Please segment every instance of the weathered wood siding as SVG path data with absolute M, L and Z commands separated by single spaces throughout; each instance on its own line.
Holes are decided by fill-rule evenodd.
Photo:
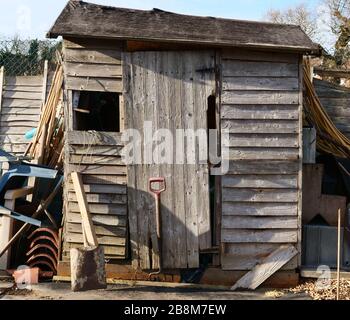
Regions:
M 83 246 L 83 241 L 80 212 L 75 192 L 69 173 L 75 171 L 81 173 L 89 206 L 99 243 L 104 247 L 106 257 L 113 259 L 124 259 L 126 254 L 127 240 L 127 199 L 126 176 L 126 167 L 123 163 L 121 157 L 121 150 L 123 146 L 120 133 L 110 133 L 97 132 L 93 133 L 83 132 L 71 131 L 66 133 L 66 156 L 65 173 L 67 178 L 64 186 L 65 204 L 64 234 L 63 255 L 63 259 L 68 259 L 70 247 Z
M 72 109 L 72 91 L 93 91 L 122 93 L 121 43 L 116 41 L 79 39 L 65 39 L 63 45 L 65 80 L 65 117 L 66 123 L 65 158 L 64 213 L 65 211 L 62 256 L 63 260 L 69 259 L 69 251 L 71 247 L 83 246 L 80 211 L 69 173 L 75 171 L 82 173 L 83 182 L 99 243 L 104 247 L 106 257 L 113 259 L 126 259 L 128 242 L 127 237 L 127 203 L 126 168 L 121 159 L 121 151 L 123 147 L 121 143 L 121 133 L 73 131 L 74 116 Z M 123 129 L 123 122 L 120 127 Z
M 68 90 L 97 91 L 118 92 L 122 92 L 122 77 L 121 56 L 122 42 L 102 40 L 72 39 L 64 39 L 63 51 L 65 64 L 66 88 Z
M 334 123 L 339 130 L 343 133 L 350 139 L 350 89 L 325 81 L 314 79 L 314 85 L 318 96 L 323 106 Z
M 4 84 L 2 90 L 2 100 L 0 118 L 0 148 L 16 155 L 22 155 L 26 149 L 29 142 L 24 136 L 26 132 L 34 128 L 36 128 L 39 120 L 43 101 L 43 91 L 48 91 L 50 87 L 50 83 L 52 78 L 52 73 L 46 83 L 46 88 L 44 88 L 45 82 L 42 76 L 26 76 L 12 77 L 4 75 Z
M 295 55 L 237 51 L 223 51 L 222 62 L 221 125 L 223 130 L 229 130 L 229 156 L 230 166 L 229 173 L 222 177 L 222 214 L 221 239 L 223 251 L 221 256 L 222 268 L 226 270 L 250 270 L 265 257 L 274 251 L 282 244 L 288 243 L 293 244 L 299 249 L 300 243 L 300 201 L 302 148 L 301 143 L 301 89 L 299 57 Z M 297 257 L 284 268 L 293 270 L 297 264 Z
M 148 178 L 161 176 L 166 178 L 167 190 L 161 195 L 162 238 L 163 268 L 195 268 L 199 266 L 199 250 L 211 247 L 211 238 L 209 204 L 209 181 L 208 165 L 196 163 L 189 164 L 185 158 L 184 164 L 156 164 L 148 165 L 142 153 L 142 164 L 128 166 L 129 223 L 133 265 L 143 269 L 158 268 L 159 264 L 158 248 L 156 237 L 155 201 L 148 188 Z M 125 89 L 125 104 L 127 128 L 136 128 L 144 138 L 144 121 L 152 121 L 153 134 L 157 129 L 169 129 L 175 138 L 177 129 L 207 129 L 207 113 L 208 97 L 215 92 L 215 72 L 208 72 L 199 70 L 211 70 L 215 65 L 215 53 L 206 51 L 200 52 L 186 52 L 141 52 L 125 54 L 125 74 L 123 78 L 126 82 Z M 188 150 L 179 150 L 181 155 L 187 156 L 189 152 L 198 159 L 198 147 L 194 146 Z M 174 144 L 173 154 L 175 157 L 176 149 Z

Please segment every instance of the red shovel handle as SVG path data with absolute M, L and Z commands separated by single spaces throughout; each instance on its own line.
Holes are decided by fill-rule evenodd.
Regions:
M 166 184 L 165 179 L 164 177 L 161 177 L 157 178 L 150 178 L 149 181 L 149 190 L 156 195 L 158 195 L 166 190 Z M 163 187 L 159 189 L 155 189 L 151 186 L 155 183 L 159 183 L 164 186 Z

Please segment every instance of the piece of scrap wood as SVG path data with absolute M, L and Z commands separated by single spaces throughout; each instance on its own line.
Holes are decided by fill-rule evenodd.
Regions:
M 298 252 L 293 245 L 282 245 L 263 260 L 250 271 L 237 281 L 231 288 L 231 290 L 235 290 L 239 288 L 245 289 L 249 289 L 253 290 L 257 288 L 265 281 L 282 267 L 295 256 Z
M 82 219 L 82 223 L 84 239 L 84 246 L 98 247 L 98 242 L 91 216 L 89 210 L 85 192 L 83 188 L 83 184 L 81 176 L 78 172 L 72 172 L 71 175 L 80 211 Z

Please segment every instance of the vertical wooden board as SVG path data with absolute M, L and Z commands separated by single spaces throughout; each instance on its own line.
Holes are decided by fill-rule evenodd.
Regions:
M 197 163 L 196 165 L 197 179 L 197 191 L 196 195 L 198 228 L 199 246 L 200 249 L 206 249 L 211 247 L 211 237 L 210 214 L 209 183 L 209 178 L 208 165 Z M 207 133 L 207 120 L 208 98 L 213 88 L 214 81 L 213 76 L 216 75 L 212 72 L 201 72 L 195 71 L 195 91 L 194 95 L 195 99 L 194 104 L 195 108 L 194 113 L 196 115 L 195 122 L 196 120 L 195 130 L 200 130 L 204 129 Z M 208 53 L 205 57 L 197 56 L 195 62 L 195 70 L 203 69 L 203 63 L 206 68 L 210 69 L 213 65 L 214 60 Z M 200 153 L 204 151 L 208 154 L 208 151 L 204 148 L 208 145 L 199 144 L 197 150 L 196 149 L 198 162 Z
M 179 164 L 175 165 L 174 172 L 175 187 L 176 191 L 174 195 L 175 210 L 179 213 L 177 213 L 178 224 L 176 228 L 177 245 L 181 253 L 179 257 L 179 264 L 187 266 L 187 247 L 186 224 L 187 208 L 185 204 L 185 172 L 186 170 L 183 165 Z M 184 77 L 185 66 L 185 62 L 177 55 L 178 68 L 175 83 L 175 91 L 178 96 L 177 102 L 175 108 L 174 121 L 175 129 L 181 129 L 184 127 L 183 120 L 185 113 L 185 100 L 183 99 L 184 89 L 182 81 Z M 182 156 L 185 154 L 184 145 L 180 144 L 181 148 L 178 149 Z M 176 152 L 177 148 L 174 148 L 173 153 L 176 162 Z
M 128 204 L 128 217 L 129 233 L 131 249 L 131 253 L 132 265 L 136 270 L 139 266 L 139 249 L 138 230 L 138 226 L 136 206 L 136 193 L 135 189 L 136 185 L 136 174 L 135 167 L 131 165 L 128 166 L 127 184 Z M 126 129 L 134 128 L 133 99 L 133 92 L 130 90 L 132 87 L 130 82 L 132 78 L 133 69 L 131 55 L 127 53 L 123 53 L 123 94 L 125 106 L 126 119 L 125 120 Z
M 159 250 L 157 242 L 156 231 L 155 201 L 149 190 L 148 183 L 150 177 L 156 175 L 156 168 L 152 165 L 143 165 L 143 176 L 142 187 L 144 191 L 145 201 L 145 206 L 144 213 L 146 214 L 145 221 L 148 225 L 148 233 L 146 236 L 145 243 L 148 247 L 148 251 L 149 265 L 151 269 L 159 269 Z M 154 116 L 157 112 L 155 83 L 156 79 L 155 75 L 156 65 L 156 53 L 151 53 L 149 54 L 144 54 L 143 58 L 147 65 L 145 69 L 145 89 L 147 93 L 144 98 L 145 102 L 143 107 L 144 111 L 144 121 L 154 121 Z M 149 145 L 144 145 L 144 148 L 150 147 L 153 143 L 148 141 Z M 146 160 L 143 154 L 143 158 L 144 164 Z M 146 134 L 144 130 L 143 135 Z
M 174 231 L 176 223 L 176 213 L 174 212 L 173 191 L 174 193 L 173 184 L 173 172 L 172 165 L 166 164 L 160 164 L 160 176 L 166 177 L 167 189 L 162 195 L 161 216 L 162 214 L 162 235 L 164 240 L 163 243 L 163 248 L 164 258 L 163 256 L 164 267 L 171 268 L 177 261 Z M 158 118 L 159 124 L 159 128 L 171 129 L 172 124 L 172 107 L 173 101 L 171 96 L 173 81 L 173 54 L 169 52 L 165 52 L 159 55 L 160 62 L 158 71 L 163 75 L 161 83 L 159 84 L 160 94 L 158 97 L 158 104 L 159 114 Z
M 144 181 L 146 177 L 145 176 L 144 165 L 136 165 L 136 184 L 135 188 L 136 196 L 136 210 L 138 217 L 138 232 L 140 265 L 142 269 L 151 269 L 149 250 L 149 226 L 148 222 L 149 214 L 149 208 L 147 198 L 147 182 Z M 136 87 L 133 91 L 135 104 L 133 105 L 134 113 L 138 115 L 135 119 L 134 125 L 136 129 L 140 129 L 141 136 L 143 136 L 144 120 L 144 111 L 145 103 L 142 103 L 146 89 L 145 78 L 147 70 L 143 66 L 144 54 L 140 52 L 135 54 L 135 59 L 133 60 L 134 70 L 142 80 L 137 82 Z M 141 144 L 140 150 L 142 155 L 144 149 L 143 144 Z
M 149 111 L 149 118 L 152 122 L 154 131 L 159 129 L 158 112 L 158 106 L 156 102 L 156 97 L 158 97 L 160 93 L 160 90 L 158 86 L 160 75 L 155 72 L 158 70 L 158 66 L 159 60 L 158 54 L 152 54 L 153 60 L 154 69 L 151 69 L 154 71 L 150 79 L 151 85 L 150 94 L 151 92 L 150 102 L 152 107 Z M 152 205 L 151 210 L 150 223 L 150 227 L 152 234 L 152 265 L 153 269 L 158 269 L 160 265 L 160 250 L 163 254 L 163 248 L 159 247 L 157 236 L 156 213 L 155 201 L 153 196 L 151 202 Z M 160 177 L 160 169 L 158 165 L 153 164 L 149 168 L 149 177 Z M 150 143 L 153 148 L 153 141 Z M 164 258 L 161 260 L 164 261 Z
M 199 250 L 198 227 L 198 222 L 196 212 L 197 202 L 196 204 L 197 185 L 194 174 L 196 167 L 194 164 L 187 164 L 187 158 L 185 162 L 186 178 L 186 200 L 185 205 L 187 209 L 186 212 L 187 246 L 187 260 L 189 268 L 195 268 L 199 266 Z M 186 57 L 187 64 L 185 65 L 184 84 L 184 97 L 185 101 L 184 105 L 185 109 L 184 124 L 184 129 L 194 129 L 195 125 L 193 117 L 194 111 L 194 102 L 193 87 L 194 85 L 192 76 L 194 71 L 193 62 L 193 56 L 189 53 Z M 190 143 L 189 139 L 185 139 L 185 155 L 189 155 L 189 151 L 195 152 L 195 150 L 189 150 L 188 145 Z
M 180 218 L 181 214 L 177 208 L 176 195 L 177 191 L 176 186 L 179 178 L 178 176 L 179 172 L 176 172 L 176 166 L 172 164 L 167 164 L 162 166 L 166 172 L 165 176 L 167 181 L 167 190 L 164 194 L 164 208 L 166 212 L 167 218 L 165 229 L 163 229 L 163 234 L 168 236 L 170 241 L 165 241 L 166 245 L 164 250 L 167 250 L 167 256 L 164 260 L 164 266 L 170 268 L 180 268 L 184 265 L 186 254 L 186 250 L 182 250 L 184 249 L 185 238 L 180 238 L 182 227 Z M 174 134 L 176 126 L 174 122 L 175 120 L 177 110 L 181 107 L 181 98 L 176 90 L 179 86 L 176 86 L 177 80 L 182 78 L 179 73 L 179 69 L 181 72 L 181 57 L 175 52 L 170 52 L 166 53 L 167 59 L 164 69 L 166 76 L 164 83 L 166 84 L 163 106 L 160 106 L 161 127 L 169 129 Z M 171 147 L 176 147 L 173 143 Z M 172 153 L 174 155 L 174 149 Z

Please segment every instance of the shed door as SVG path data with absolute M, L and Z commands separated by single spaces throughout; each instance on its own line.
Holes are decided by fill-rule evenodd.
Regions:
M 131 164 L 128 169 L 128 199 L 130 237 L 133 263 L 134 267 L 145 269 L 156 269 L 159 265 L 159 260 L 156 234 L 155 201 L 148 189 L 148 178 L 162 176 L 166 178 L 167 189 L 161 196 L 162 236 L 163 268 L 194 268 L 199 266 L 199 250 L 211 247 L 211 239 L 209 195 L 209 182 L 208 165 L 195 162 L 188 164 L 188 159 L 184 159 L 184 163 L 168 164 L 168 153 L 164 164 L 157 164 L 153 162 L 158 155 L 164 160 L 164 154 L 158 154 L 154 147 L 170 143 L 163 139 L 159 142 L 143 143 L 145 136 L 151 134 L 145 131 L 146 121 L 152 122 L 152 136 L 159 129 L 169 129 L 173 136 L 176 137 L 176 129 L 207 129 L 207 113 L 208 97 L 215 93 L 214 52 L 146 52 L 126 53 L 124 60 L 124 92 L 127 128 L 134 128 L 139 130 L 142 141 L 140 148 L 144 151 L 150 144 L 153 151 L 152 164 L 142 151 L 142 164 Z M 173 144 L 173 158 L 176 159 L 177 154 L 185 154 L 192 153 L 198 159 L 198 145 L 186 152 L 188 140 L 186 140 L 185 145 Z

